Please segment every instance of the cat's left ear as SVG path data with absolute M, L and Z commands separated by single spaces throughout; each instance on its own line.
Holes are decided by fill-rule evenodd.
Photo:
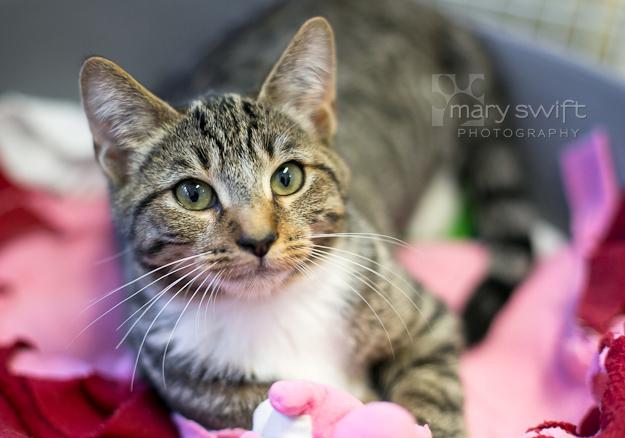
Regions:
M 312 134 L 324 142 L 330 142 L 336 130 L 336 58 L 333 31 L 328 21 L 320 16 L 306 21 L 293 38 L 265 81 L 258 96 L 260 102 L 275 106 L 286 112 L 297 120 Z

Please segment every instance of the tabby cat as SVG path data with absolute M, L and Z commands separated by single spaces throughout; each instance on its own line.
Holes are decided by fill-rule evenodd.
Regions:
M 441 187 L 465 186 L 477 209 L 476 230 L 496 252 L 490 276 L 480 288 L 478 302 L 494 302 L 496 307 L 529 267 L 525 203 L 520 191 L 521 174 L 508 145 L 491 142 L 461 143 L 451 122 L 440 128 L 431 127 L 431 77 L 436 73 L 489 72 L 480 48 L 469 34 L 433 10 L 406 0 L 391 0 L 372 3 L 355 0 L 286 2 L 237 32 L 215 48 L 188 85 L 176 87 L 183 94 L 203 87 L 202 97 L 176 108 L 152 94 L 113 62 L 95 56 L 85 61 L 80 78 L 83 105 L 92 131 L 97 158 L 109 180 L 113 218 L 122 243 L 128 248 L 123 266 L 134 290 L 125 299 L 130 313 L 127 338 L 136 350 L 138 367 L 172 408 L 210 428 L 250 427 L 252 410 L 266 397 L 269 385 L 277 379 L 305 378 L 342 388 L 365 400 L 384 399 L 401 404 L 430 426 L 436 438 L 465 436 L 462 387 L 458 375 L 458 359 L 463 342 L 457 321 L 443 304 L 406 276 L 391 256 L 393 247 L 408 230 L 413 210 L 426 210 L 425 199 L 439 199 Z M 320 13 L 337 29 L 336 48 L 331 25 L 323 18 L 311 18 L 296 32 L 294 25 Z M 443 211 L 435 220 L 450 222 Z M 256 92 L 239 94 L 256 86 Z

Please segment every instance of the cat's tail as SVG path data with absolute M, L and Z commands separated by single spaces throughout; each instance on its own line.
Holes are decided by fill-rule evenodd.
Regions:
M 487 277 L 478 287 L 467 303 L 462 314 L 468 344 L 478 343 L 486 334 L 494 318 L 516 288 L 526 277 L 532 266 L 534 258 L 530 236 L 536 217 L 534 206 L 530 201 L 525 183 L 532 176 L 525 171 L 518 151 L 522 145 L 518 140 L 516 127 L 509 111 L 506 118 L 501 116 L 508 106 L 502 86 L 483 48 L 476 37 L 461 29 L 448 33 L 449 50 L 454 52 L 453 59 L 457 60 L 453 70 L 471 80 L 483 80 L 475 93 L 479 105 L 492 105 L 486 117 L 474 119 L 465 127 L 467 120 L 461 121 L 458 130 L 463 156 L 460 173 L 472 218 L 473 232 L 490 250 L 490 265 Z M 469 105 L 476 105 L 476 99 L 472 99 Z
M 474 208 L 473 221 L 475 233 L 487 246 L 490 251 L 490 264 L 487 277 L 479 286 L 468 301 L 462 313 L 468 343 L 473 344 L 480 341 L 486 334 L 493 319 L 520 283 L 525 279 L 533 264 L 533 253 L 530 235 L 535 216 L 534 208 L 528 198 L 523 180 L 529 176 L 523 173 L 522 167 L 515 155 L 511 141 L 483 141 L 466 146 L 471 148 L 466 161 L 464 176 L 468 193 L 469 204 Z

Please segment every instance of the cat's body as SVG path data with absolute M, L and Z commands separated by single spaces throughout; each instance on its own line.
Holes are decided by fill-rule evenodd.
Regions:
M 409 280 L 391 257 L 393 241 L 378 234 L 402 236 L 413 212 L 438 176 L 458 176 L 481 160 L 489 173 L 472 173 L 463 181 L 477 187 L 474 193 L 507 194 L 498 204 L 483 203 L 485 213 L 518 205 L 519 172 L 507 148 L 485 144 L 468 151 L 459 143 L 453 123 L 434 130 L 431 121 L 431 82 L 433 73 L 463 73 L 475 68 L 488 69 L 471 37 L 435 12 L 403 0 L 369 3 L 353 0 L 292 3 L 280 7 L 219 45 L 204 64 L 207 72 L 192 84 L 222 93 L 257 89 L 302 19 L 323 13 L 337 29 L 338 77 L 334 76 L 334 50 L 331 31 L 322 19 L 311 20 L 302 27 L 263 84 L 260 93 L 250 98 L 216 93 L 192 102 L 187 108 L 177 111 L 145 90 L 117 66 L 99 58 L 88 59 L 81 74 L 82 95 L 100 161 L 111 182 L 113 213 L 121 240 L 133 249 L 124 262 L 129 280 L 141 277 L 128 299 L 133 325 L 129 336 L 144 374 L 173 408 L 211 428 L 249 426 L 252 409 L 265 398 L 270 384 L 277 379 L 308 379 L 344 388 L 363 398 L 380 398 L 400 403 L 433 428 L 435 438 L 464 437 L 463 400 L 457 369 L 462 340 L 456 321 L 443 304 Z M 526 229 L 507 219 L 480 231 L 489 243 L 514 255 L 524 269 L 529 255 L 525 251 Z M 524 272 L 497 271 L 495 263 L 491 274 L 498 284 L 513 285 Z

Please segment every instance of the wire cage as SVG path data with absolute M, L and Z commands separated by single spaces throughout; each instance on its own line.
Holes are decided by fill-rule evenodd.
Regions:
M 523 34 L 541 42 L 547 42 L 557 46 L 573 49 L 592 61 L 615 68 L 621 75 L 625 76 L 625 0 L 435 0 L 439 5 L 470 17 L 475 20 L 493 25 L 505 32 L 513 32 Z

